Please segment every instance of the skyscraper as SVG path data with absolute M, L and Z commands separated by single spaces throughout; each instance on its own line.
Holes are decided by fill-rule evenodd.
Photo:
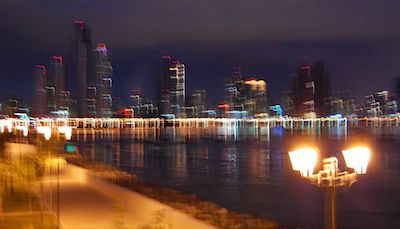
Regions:
M 185 65 L 178 60 L 174 59 L 169 56 L 162 56 L 161 59 L 162 61 L 157 81 L 157 103 L 158 107 L 159 115 L 169 115 L 173 114 L 176 118 L 185 116 Z
M 300 66 L 294 78 L 293 100 L 295 109 L 295 114 L 298 116 L 309 116 L 309 115 L 313 116 L 317 115 L 321 116 L 325 115 L 324 108 L 324 99 L 330 95 L 330 89 L 329 78 L 325 70 L 323 62 L 318 62 L 314 64 L 307 64 Z
M 45 66 L 43 65 L 36 65 L 35 68 L 35 108 L 36 108 L 35 112 L 36 116 L 40 117 L 43 116 L 47 113 L 46 98 L 46 91 L 47 73 L 48 75 L 47 70 Z
M 355 116 L 357 111 L 356 104 L 350 91 L 335 91 L 337 92 L 333 92 L 331 96 L 325 97 L 324 101 L 324 109 L 325 115 L 335 115 L 340 114 L 343 116 Z
M 267 86 L 265 81 L 263 80 L 258 80 L 254 78 L 251 78 L 244 81 L 244 87 L 242 93 L 241 93 L 244 98 L 244 104 L 245 110 L 249 112 L 250 115 L 254 115 L 264 113 L 268 113 L 267 94 Z
M 232 81 L 226 84 L 225 91 L 225 95 L 227 103 L 229 107 L 229 111 L 246 111 L 248 115 L 253 116 L 253 115 L 262 114 L 268 113 L 267 94 L 267 86 L 265 80 L 258 80 L 252 77 L 248 78 L 243 78 L 240 68 L 235 67 L 237 68 L 233 68 Z
M 112 117 L 112 77 L 113 71 L 109 54 L 108 50 L 105 43 L 97 43 L 97 48 L 93 51 L 95 52 L 96 68 L 96 108 L 98 117 Z
M 241 68 L 239 67 L 234 67 L 232 70 L 232 74 L 231 81 L 226 84 L 225 87 L 225 98 L 230 111 L 239 110 L 244 110 L 243 104 L 238 100 L 240 100 L 240 92 L 242 91 L 243 87 L 243 82 Z
M 91 42 L 90 31 L 87 25 L 82 21 L 74 21 L 75 41 L 75 49 L 76 73 L 75 78 L 76 76 L 77 89 L 76 93 L 77 105 L 77 115 L 80 117 L 87 117 L 87 108 L 88 82 L 90 82 L 90 56 L 92 52 L 91 46 Z
M 131 93 L 130 97 L 131 103 L 129 104 L 131 104 L 130 108 L 133 109 L 134 113 L 134 117 L 141 117 L 140 114 L 140 107 L 143 103 L 143 98 L 141 96 L 141 90 L 135 89 L 136 90 L 132 90 Z
M 200 117 L 202 116 L 202 112 L 206 110 L 206 90 L 202 89 L 204 90 L 197 90 L 193 92 L 190 96 L 188 96 L 186 109 L 187 117 Z
M 51 81 L 54 86 L 56 99 L 56 107 L 58 111 L 62 111 L 69 112 L 70 93 L 67 89 L 67 82 L 64 65 L 63 64 L 63 58 L 60 56 L 54 56 L 52 57 L 51 68 Z
M 315 89 L 315 85 L 311 73 L 311 66 L 309 63 L 308 65 L 304 65 L 299 68 L 295 76 L 294 85 L 294 92 L 293 94 L 294 98 L 295 112 L 297 116 L 302 116 L 306 113 L 315 113 L 315 105 L 314 101 Z
M 321 116 L 326 115 L 327 113 L 324 109 L 324 99 L 330 96 L 331 96 L 330 80 L 328 71 L 326 70 L 324 62 L 320 61 L 313 64 L 312 73 L 312 77 L 314 82 L 315 88 L 314 101 L 315 99 L 315 109 L 317 114 Z

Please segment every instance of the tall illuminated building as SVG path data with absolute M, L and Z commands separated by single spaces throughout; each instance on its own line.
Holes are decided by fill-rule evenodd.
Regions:
M 157 81 L 157 101 L 158 111 L 160 116 L 169 115 L 173 115 L 177 118 L 185 116 L 185 65 L 178 60 L 174 59 L 169 56 L 162 56 L 161 59 L 162 61 Z
M 87 25 L 82 21 L 74 21 L 75 41 L 75 52 L 76 70 L 75 74 L 77 86 L 76 92 L 77 108 L 77 113 L 78 117 L 87 117 L 87 108 L 92 106 L 92 104 L 88 104 L 88 91 L 91 88 L 88 88 L 88 84 L 90 81 L 90 58 L 92 50 L 91 45 L 91 40 L 90 31 Z
M 244 105 L 245 110 L 249 112 L 250 115 L 263 114 L 264 114 L 268 113 L 267 94 L 267 86 L 265 81 L 263 80 L 258 80 L 254 78 L 251 78 L 244 81 L 244 85 L 242 93 L 242 97 L 246 98 L 245 99 L 243 103 Z
M 52 113 L 57 111 L 57 99 L 56 84 L 55 73 L 54 69 L 55 69 L 54 59 L 52 59 L 52 63 L 50 71 L 46 73 L 45 82 L 44 84 L 45 88 L 45 103 L 46 107 L 45 110 L 45 115 L 49 115 Z
M 133 111 L 134 115 L 134 117 L 148 118 L 157 116 L 157 109 L 148 98 L 142 96 L 141 91 L 141 90 L 136 89 L 131 91 L 130 100 L 130 107 Z
M 290 91 L 285 91 L 283 92 L 281 97 L 282 105 L 282 109 L 283 115 L 293 116 L 295 115 L 295 111 L 294 100 L 293 101 L 294 95 L 293 97 L 293 92 L 289 90 Z
M 186 114 L 188 118 L 197 117 L 201 117 L 206 109 L 206 90 L 202 89 L 203 90 L 197 90 L 193 92 L 193 93 L 189 95 L 187 101 Z
M 243 88 L 243 82 L 241 68 L 239 67 L 234 67 L 232 70 L 232 74 L 231 81 L 226 84 L 225 87 L 225 99 L 227 103 L 226 105 L 229 105 L 228 110 L 232 111 L 237 110 L 244 110 L 243 104 L 241 103 L 241 99 L 240 95 Z
M 227 103 L 229 111 L 246 111 L 247 114 L 251 116 L 268 113 L 267 88 L 266 82 L 263 80 L 259 80 L 255 78 L 243 78 L 240 68 L 233 68 L 232 81 L 226 84 L 225 91 L 225 96 Z
M 320 61 L 313 64 L 312 69 L 312 76 L 314 81 L 315 89 L 314 99 L 315 103 L 315 107 L 316 113 L 320 116 L 326 115 L 327 113 L 324 109 L 324 99 L 332 95 L 331 94 L 330 81 L 329 72 L 326 70 L 324 62 Z
M 46 67 L 43 65 L 36 65 L 35 68 L 35 115 L 39 117 L 43 117 L 47 114 L 46 95 L 46 89 L 47 75 L 48 75 Z
M 87 89 L 86 108 L 86 116 L 84 117 L 88 117 L 92 118 L 97 117 L 96 99 L 97 97 L 97 88 L 94 86 L 88 86 Z
M 337 92 L 333 92 L 331 96 L 325 98 L 324 107 L 324 109 L 326 116 L 333 115 L 341 114 L 343 116 L 356 116 L 357 109 L 355 101 L 352 96 L 350 92 L 351 91 L 335 91 Z
M 325 70 L 323 62 L 317 62 L 313 64 L 307 64 L 300 66 L 294 78 L 293 100 L 295 109 L 295 114 L 298 116 L 321 116 L 325 115 L 324 106 L 324 101 L 330 94 L 330 87 L 329 76 Z
M 67 82 L 64 64 L 63 63 L 63 58 L 60 56 L 53 56 L 51 62 L 51 70 L 50 74 L 51 78 L 51 83 L 54 87 L 55 91 L 56 109 L 58 111 L 63 111 L 69 113 L 70 97 L 70 93 L 67 88 Z
M 97 117 L 112 117 L 112 80 L 113 70 L 109 53 L 105 43 L 98 43 L 96 49 L 94 50 L 95 54 L 96 66 L 96 107 Z
M 311 70 L 312 65 L 306 65 L 300 66 L 295 76 L 294 87 L 294 94 L 293 92 L 295 109 L 297 116 L 302 116 L 306 114 L 315 114 L 315 102 L 314 98 L 315 92 L 315 83 L 312 77 Z
M 398 107 L 397 103 L 394 98 L 395 97 L 390 96 L 390 95 L 389 91 L 380 91 L 373 94 L 371 94 L 364 97 L 365 99 L 364 115 L 370 117 L 377 117 L 390 115 L 394 115 L 397 113 Z

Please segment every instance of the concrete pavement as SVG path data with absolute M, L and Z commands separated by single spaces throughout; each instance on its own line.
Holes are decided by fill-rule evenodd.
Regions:
M 119 186 L 115 185 L 93 175 L 88 171 L 82 168 L 68 164 L 60 174 L 59 187 L 60 216 L 62 227 L 70 229 L 85 229 L 94 228 L 98 229 L 107 228 L 151 228 L 154 226 L 163 226 L 163 228 L 202 229 L 216 228 L 157 201 L 135 192 Z M 44 177 L 42 184 L 42 189 L 38 183 L 36 190 L 39 195 L 47 206 L 57 215 L 57 175 Z

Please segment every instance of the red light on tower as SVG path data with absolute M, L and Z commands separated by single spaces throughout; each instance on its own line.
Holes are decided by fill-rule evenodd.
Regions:
M 104 43 L 98 43 L 97 46 L 97 48 L 106 49 L 106 44 Z
M 248 81 L 253 81 L 258 80 L 254 77 L 249 77 L 245 80 Z
M 63 65 L 63 61 L 62 56 L 52 56 L 52 58 L 58 60 L 60 65 L 62 66 Z
M 171 57 L 169 56 L 161 56 L 161 59 L 166 59 L 171 60 Z
M 76 24 L 79 24 L 81 29 L 82 30 L 83 30 L 84 22 L 79 20 L 73 22 Z
M 46 70 L 46 67 L 43 65 L 36 65 L 35 67 L 39 69 Z

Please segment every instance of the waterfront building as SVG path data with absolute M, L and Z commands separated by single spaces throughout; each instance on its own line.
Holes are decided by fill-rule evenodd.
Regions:
M 267 94 L 267 88 L 265 80 L 258 80 L 255 78 L 250 78 L 244 79 L 236 77 L 232 77 L 232 82 L 227 83 L 225 87 L 225 93 L 226 105 L 229 111 L 247 111 L 248 115 L 253 116 L 257 114 L 264 113 L 268 113 Z M 233 76 L 238 75 L 236 72 Z
M 86 109 L 86 117 L 97 117 L 96 101 L 97 95 L 97 88 L 93 86 L 88 86 L 87 89 Z
M 293 97 L 295 108 L 295 116 L 303 116 L 303 114 L 308 113 L 315 112 L 314 101 L 314 96 L 315 88 L 314 82 L 311 77 L 311 65 L 303 65 L 298 69 L 297 74 L 294 79 L 294 84 Z
M 156 117 L 157 115 L 157 107 L 153 105 L 153 103 L 147 98 L 142 97 L 141 92 L 141 90 L 131 90 L 130 101 L 130 107 L 133 111 L 134 117 L 140 117 L 145 118 Z
M 320 61 L 313 64 L 312 69 L 312 77 L 314 82 L 315 90 L 314 96 L 315 110 L 318 116 L 322 116 L 327 115 L 327 112 L 323 109 L 324 105 L 324 99 L 332 95 L 331 94 L 330 81 L 329 72 L 326 70 L 324 62 Z
M 96 66 L 96 99 L 95 97 L 96 115 L 98 117 L 112 117 L 112 79 L 113 71 L 111 63 L 110 55 L 105 43 L 98 43 L 96 49 L 94 50 L 95 54 Z
M 293 100 L 294 104 L 295 111 L 295 115 L 300 116 L 307 116 L 311 117 L 316 116 L 322 116 L 326 115 L 326 111 L 323 110 L 325 97 L 326 98 L 330 96 L 330 88 L 329 77 L 325 70 L 323 62 L 318 62 L 314 64 L 307 64 L 300 66 L 294 78 Z
M 382 111 L 382 115 L 386 116 L 389 115 L 396 114 L 397 112 L 397 103 L 395 99 L 395 96 L 390 94 L 389 91 L 380 91 L 376 93 L 375 94 L 375 99 L 377 103 L 379 103 L 380 106 Z
M 240 119 L 247 118 L 248 116 L 248 111 L 239 111 L 233 110 L 235 111 L 230 111 L 226 112 L 226 118 L 235 119 Z
M 263 80 L 258 80 L 254 78 L 251 78 L 244 81 L 244 86 L 241 94 L 242 98 L 241 100 L 244 102 L 244 111 L 248 111 L 249 115 L 253 116 L 257 114 L 263 114 L 261 113 L 267 114 L 268 112 L 267 95 L 267 86 L 265 81 Z
M 50 74 L 51 78 L 52 78 L 51 82 L 55 89 L 56 111 L 59 111 L 69 113 L 70 101 L 70 93 L 68 89 L 67 88 L 67 81 L 64 64 L 63 63 L 63 58 L 60 56 L 53 56 L 51 65 L 52 67 Z
M 131 91 L 130 100 L 131 105 L 130 106 L 131 108 L 134 112 L 134 117 L 141 117 L 140 114 L 140 106 L 141 106 L 143 102 L 143 98 L 141 96 L 141 90 L 136 90 L 138 89 Z
M 162 56 L 161 59 L 162 61 L 159 74 L 157 80 L 157 104 L 158 108 L 159 116 L 168 115 L 172 115 L 178 118 L 185 117 L 186 110 L 185 105 L 185 65 L 178 60 L 174 59 L 169 56 Z
M 90 60 L 92 51 L 91 44 L 91 40 L 90 31 L 87 25 L 82 21 L 74 21 L 75 41 L 75 52 L 76 70 L 75 74 L 77 86 L 76 92 L 77 108 L 77 117 L 87 117 L 87 107 L 92 108 L 93 104 L 87 104 L 87 102 L 93 102 L 91 97 L 88 101 L 88 91 L 92 89 L 87 86 L 90 80 L 91 69 Z
M 191 118 L 192 117 L 201 117 L 204 110 L 206 110 L 206 90 L 202 89 L 204 90 L 197 90 L 192 93 L 188 98 L 187 100 L 186 113 L 187 117 Z
M 272 105 L 268 108 L 270 108 L 270 116 L 273 117 L 282 117 L 283 112 L 282 111 L 282 107 L 278 104 L 276 105 Z
M 2 104 L 1 108 L 2 114 L 6 115 L 9 117 L 28 117 L 28 116 L 30 113 L 30 109 L 27 105 L 17 98 L 15 97 L 9 97 L 4 104 Z
M 282 100 L 282 111 L 283 115 L 291 116 L 295 116 L 295 110 L 293 98 L 293 94 L 292 91 L 286 91 L 282 93 L 281 102 Z
M 46 91 L 47 73 L 48 75 L 47 70 L 45 66 L 43 65 L 36 65 L 35 68 L 35 115 L 39 117 L 44 117 L 47 113 Z
M 14 98 L 9 98 L 7 101 L 6 105 L 5 112 L 9 117 L 14 117 L 14 115 L 18 110 L 19 104 L 20 106 L 20 101 L 18 99 Z
M 57 101 L 56 80 L 55 75 L 56 77 L 56 73 L 59 73 L 63 70 L 60 70 L 58 61 L 53 58 L 52 59 L 52 65 L 51 63 L 52 68 L 51 71 L 46 74 L 45 85 L 45 92 L 46 96 L 45 97 L 45 101 L 46 107 L 45 114 L 48 115 L 53 112 L 57 112 Z
M 68 117 L 71 103 L 70 93 L 67 89 L 67 83 L 63 61 L 63 58 L 60 56 L 52 56 L 50 65 L 51 67 L 49 72 L 44 65 L 35 65 L 35 108 L 35 115 L 42 117 L 52 115 L 57 115 L 62 112 L 64 116 Z
M 339 91 L 332 93 L 332 96 L 326 97 L 324 100 L 324 104 L 323 108 L 326 116 L 336 115 L 339 114 L 343 116 L 356 116 L 356 105 L 355 101 L 351 95 L 352 94 L 348 91 Z
M 375 101 L 375 98 L 373 94 L 369 94 L 371 95 L 364 96 L 365 102 L 364 112 L 364 116 L 369 117 L 374 117 L 381 116 L 382 114 L 381 108 L 379 103 Z
M 229 107 L 229 110 L 234 110 L 237 108 L 235 107 L 238 103 L 239 105 L 239 93 L 237 87 L 234 82 L 230 82 L 225 85 L 225 98 Z M 234 81 L 237 82 L 239 81 Z

